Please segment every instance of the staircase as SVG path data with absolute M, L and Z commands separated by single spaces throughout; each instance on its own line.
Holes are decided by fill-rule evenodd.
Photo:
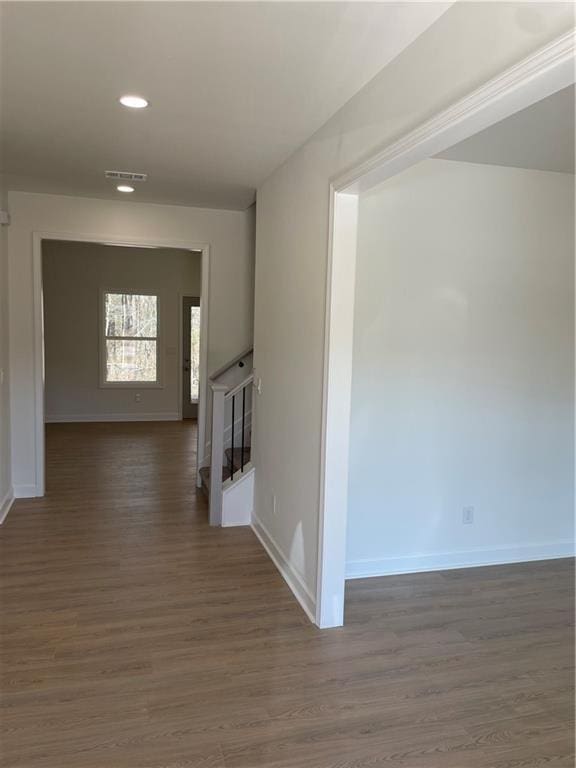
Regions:
M 210 515 L 210 524 L 217 526 L 248 525 L 251 521 L 253 501 L 254 468 L 251 459 L 252 395 L 253 383 L 252 350 L 250 349 L 213 374 L 209 382 L 208 420 L 210 438 L 205 447 L 204 456 L 199 473 L 199 483 L 209 499 Z M 212 467 L 218 468 L 213 473 Z
M 233 474 L 239 471 L 243 472 L 243 467 L 250 463 L 251 451 L 250 447 L 244 448 L 244 458 L 242 462 L 242 448 L 234 448 L 234 454 L 232 454 L 232 448 L 225 449 L 225 462 L 222 468 L 222 481 L 223 483 L 231 478 Z M 202 482 L 202 488 L 209 498 L 211 469 L 209 465 L 200 469 L 200 475 Z

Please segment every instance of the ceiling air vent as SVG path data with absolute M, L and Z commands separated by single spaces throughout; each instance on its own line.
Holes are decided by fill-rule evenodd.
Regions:
M 149 175 L 142 173 L 137 173 L 122 171 L 105 171 L 105 177 L 108 179 L 137 182 L 146 182 Z

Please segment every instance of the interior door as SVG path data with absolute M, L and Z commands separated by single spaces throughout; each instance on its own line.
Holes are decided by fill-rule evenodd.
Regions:
M 197 418 L 198 413 L 200 355 L 200 297 L 183 297 L 182 318 L 183 323 L 182 334 L 183 345 L 182 356 L 182 399 L 182 412 L 183 418 Z

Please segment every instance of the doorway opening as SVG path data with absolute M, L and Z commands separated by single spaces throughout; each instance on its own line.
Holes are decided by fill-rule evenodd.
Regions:
M 98 237 L 45 232 L 33 234 L 35 356 L 35 432 L 37 496 L 45 493 L 45 424 L 72 422 L 142 422 L 141 435 L 147 422 L 183 421 L 183 383 L 182 300 L 184 294 L 195 297 L 197 321 L 194 331 L 194 388 L 190 391 L 195 404 L 193 439 L 196 447 L 204 444 L 207 356 L 209 260 L 209 246 L 175 241 L 115 241 L 113 237 Z M 174 261 L 174 270 L 166 263 Z
M 354 339 L 355 281 L 358 240 L 359 200 L 361 196 L 424 160 L 434 157 L 474 135 L 574 84 L 574 46 L 572 35 L 568 33 L 480 88 L 388 147 L 334 181 L 330 188 L 330 238 L 327 277 L 320 501 L 316 612 L 316 624 L 323 628 L 343 625 L 347 556 L 347 525 L 348 511 Z
M 200 297 L 183 296 L 182 301 L 182 419 L 198 419 L 198 405 L 200 390 L 200 336 L 201 320 Z

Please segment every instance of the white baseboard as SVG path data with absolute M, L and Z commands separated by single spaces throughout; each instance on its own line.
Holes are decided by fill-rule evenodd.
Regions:
M 13 490 L 13 495 L 15 499 L 26 498 L 35 498 L 41 496 L 38 492 L 37 485 L 14 485 Z
M 282 552 L 259 518 L 253 513 L 251 527 L 255 534 L 298 601 L 306 614 L 312 623 L 316 623 L 316 601 L 303 580 L 300 574 L 296 572 L 289 561 Z
M 501 547 L 433 554 L 428 554 L 349 561 L 346 565 L 346 579 L 355 579 L 400 574 L 508 564 L 571 557 L 575 555 L 575 543 L 565 540 L 545 544 L 521 545 L 514 547 Z
M 44 418 L 46 423 L 71 423 L 94 422 L 137 422 L 160 421 L 177 421 L 182 419 L 178 413 L 102 413 L 98 414 L 68 414 L 48 415 Z
M 4 522 L 9 512 L 14 501 L 14 495 L 13 490 L 14 489 L 10 488 L 0 503 L 0 525 Z

